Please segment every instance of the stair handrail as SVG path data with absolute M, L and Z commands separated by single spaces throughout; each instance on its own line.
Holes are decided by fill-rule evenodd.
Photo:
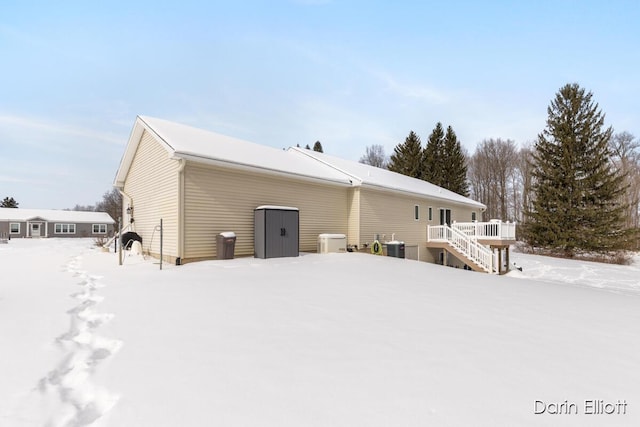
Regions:
M 451 234 L 450 244 L 453 243 L 453 246 L 460 250 L 465 256 L 479 265 L 488 272 L 493 273 L 493 253 L 486 247 L 464 233 L 454 228 L 447 226 Z
M 428 226 L 428 240 L 433 241 L 445 241 L 452 246 L 471 261 L 474 262 L 486 271 L 494 274 L 493 255 L 492 251 L 464 232 L 449 226 L 445 224 L 440 226 Z
M 109 248 L 114 241 L 115 240 L 120 237 L 120 231 L 116 231 L 112 237 L 103 245 L 103 248 Z M 131 223 L 128 224 L 121 229 L 122 233 L 126 232 L 130 227 L 131 229 Z

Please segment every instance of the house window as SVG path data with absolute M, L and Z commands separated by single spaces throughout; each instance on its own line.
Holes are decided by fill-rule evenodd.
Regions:
M 92 228 L 93 230 L 93 234 L 106 234 L 107 232 L 107 225 L 105 224 L 93 224 Z
M 20 223 L 10 223 L 10 234 L 19 234 L 20 232 Z
M 433 217 L 433 211 L 432 207 L 429 207 L 428 210 L 428 220 L 431 221 L 432 221 Z
M 76 228 L 75 224 L 65 224 L 57 223 L 55 224 L 54 233 L 57 234 L 75 234 L 76 230 Z
M 420 206 L 416 205 L 414 207 L 414 218 L 415 220 L 419 220 L 419 207 Z
M 471 218 L 473 222 L 474 221 L 475 223 L 476 219 L 476 212 L 472 212 Z

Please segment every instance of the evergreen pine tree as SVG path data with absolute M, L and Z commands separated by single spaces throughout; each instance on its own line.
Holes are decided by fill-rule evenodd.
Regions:
M 313 149 L 313 151 L 323 153 L 323 149 L 321 144 L 320 141 L 316 141 L 314 144 Z
M 442 157 L 441 155 L 443 165 L 442 172 L 441 186 L 465 197 L 469 195 L 469 188 L 467 180 L 467 170 L 466 159 L 456 135 L 451 126 L 448 126 L 444 139 Z
M 18 208 L 19 203 L 12 197 L 5 197 L 3 201 L 1 202 L 0 203 L 0 207 L 7 208 Z
M 419 137 L 412 131 L 406 138 L 405 142 L 397 145 L 394 149 L 394 153 L 391 155 L 388 169 L 392 171 L 416 178 L 422 178 L 422 145 Z
M 429 137 L 422 155 L 423 173 L 421 178 L 431 183 L 439 186 L 443 186 L 444 166 L 443 158 L 444 138 L 444 131 L 441 123 L 439 121 L 429 136 Z
M 531 210 L 527 212 L 526 236 L 530 244 L 562 252 L 567 256 L 573 256 L 578 250 L 604 252 L 624 247 L 625 232 L 622 219 L 623 207 L 617 202 L 624 189 L 622 184 L 623 176 L 613 169 L 610 159 L 609 142 L 612 136 L 612 127 L 604 128 L 604 116 L 592 99 L 592 93 L 587 93 L 577 84 L 568 84 L 561 88 L 548 108 L 547 126 L 539 136 L 534 148 L 532 167 L 533 184 L 532 191 L 534 196 Z

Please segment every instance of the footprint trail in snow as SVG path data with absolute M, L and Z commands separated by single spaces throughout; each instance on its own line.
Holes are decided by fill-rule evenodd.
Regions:
M 82 256 L 76 256 L 66 266 L 66 270 L 82 280 L 78 283 L 83 289 L 70 295 L 80 303 L 68 311 L 70 318 L 70 329 L 56 338 L 56 342 L 67 352 L 56 368 L 39 381 L 38 388 L 44 394 L 56 394 L 60 403 L 48 420 L 46 427 L 77 427 L 91 425 L 105 415 L 117 403 L 119 396 L 93 383 L 91 379 L 101 363 L 113 356 L 123 346 L 121 341 L 100 336 L 96 331 L 99 327 L 112 319 L 114 314 L 97 312 L 96 307 L 104 298 L 95 293 L 104 286 L 100 281 L 101 277 L 92 275 L 81 269 Z

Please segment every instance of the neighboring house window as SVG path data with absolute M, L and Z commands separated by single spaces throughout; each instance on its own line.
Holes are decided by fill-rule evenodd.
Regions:
M 416 205 L 414 207 L 414 218 L 415 220 L 419 220 L 419 207 L 420 206 Z
M 476 212 L 472 212 L 472 221 L 476 221 Z
M 433 217 L 433 211 L 432 207 L 429 207 L 428 210 L 428 220 L 431 221 L 432 221 Z
M 93 234 L 106 234 L 107 232 L 107 225 L 105 224 L 93 224 Z
M 20 232 L 20 223 L 10 223 L 10 234 L 19 234 Z
M 55 224 L 55 228 L 54 233 L 57 234 L 75 234 L 76 230 L 76 228 L 75 224 L 57 224 L 59 223 Z

